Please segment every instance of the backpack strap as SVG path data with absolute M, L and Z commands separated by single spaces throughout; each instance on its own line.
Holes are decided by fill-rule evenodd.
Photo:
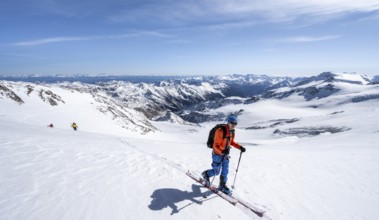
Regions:
M 221 127 L 223 131 L 223 139 L 225 139 L 227 131 L 226 127 L 227 125 L 223 126 L 221 126 Z
M 230 155 L 229 154 L 230 148 L 229 149 L 229 144 L 231 137 L 232 134 L 230 132 L 230 134 L 227 138 L 224 149 L 225 152 L 226 150 L 226 152 L 224 156 L 225 159 L 225 155 Z M 223 132 L 223 139 L 225 139 L 226 138 L 227 128 L 226 129 L 227 124 L 224 126 L 222 126 Z

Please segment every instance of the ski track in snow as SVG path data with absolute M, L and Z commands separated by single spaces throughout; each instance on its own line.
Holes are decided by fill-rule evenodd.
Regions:
M 133 216 L 132 219 L 165 218 L 192 219 L 199 215 L 190 211 L 200 205 L 212 210 L 219 206 L 230 208 L 229 212 L 222 211 L 218 213 L 210 212 L 201 215 L 211 219 L 215 218 L 215 214 L 220 217 L 230 218 L 237 216 L 242 219 L 250 219 L 256 217 L 241 207 L 238 215 L 237 209 L 216 196 L 203 200 L 201 191 L 206 190 L 185 176 L 187 169 L 163 156 L 145 151 L 119 138 L 97 138 L 96 135 L 75 133 L 56 130 L 52 131 L 41 128 L 29 133 L 28 131 L 16 131 L 11 128 L 5 133 L 10 141 L 1 141 L 0 166 L 0 219 L 123 219 L 127 216 Z M 84 138 L 94 139 L 87 143 Z
M 170 160 L 165 157 L 155 154 L 149 153 L 140 149 L 136 146 L 132 145 L 132 144 L 125 140 L 120 139 L 121 142 L 125 144 L 125 145 L 134 149 L 145 155 L 149 155 L 157 160 L 158 160 L 168 165 L 172 168 L 179 170 L 182 174 L 187 175 L 185 174 L 190 170 L 185 168 L 181 165 Z M 251 211 L 239 204 L 238 204 L 234 207 L 241 209 L 246 215 L 251 217 L 252 218 L 258 218 L 257 215 L 252 213 Z M 218 196 L 211 193 L 213 197 L 204 198 L 199 201 L 206 201 L 210 199 L 217 198 L 218 198 Z M 263 217 L 259 217 L 259 219 L 272 219 L 267 216 L 267 212 Z M 208 194 L 210 193 L 209 190 L 204 190 L 203 194 L 207 193 Z M 254 203 L 250 203 L 258 207 L 261 205 Z M 194 172 L 195 174 L 200 175 L 199 173 Z M 265 211 L 269 208 L 265 207 Z M 190 204 L 188 205 L 192 204 L 194 203 L 188 203 Z

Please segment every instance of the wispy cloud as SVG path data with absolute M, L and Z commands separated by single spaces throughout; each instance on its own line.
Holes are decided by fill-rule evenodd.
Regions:
M 93 40 L 93 38 L 85 37 L 56 37 L 52 38 L 47 38 L 35 40 L 26 41 L 18 42 L 11 44 L 14 46 L 34 46 L 48 44 L 52 43 L 56 43 L 72 41 L 78 41 Z
M 120 23 L 127 23 L 157 28 L 186 27 L 202 26 L 207 25 L 215 29 L 243 28 L 247 26 L 269 22 L 274 23 L 280 23 L 300 20 L 304 23 L 312 23 L 322 22 L 347 15 L 351 13 L 367 13 L 367 16 L 374 12 L 379 10 L 379 4 L 378 0 L 361 0 L 357 1 L 335 0 L 264 0 L 200 0 L 182 1 L 160 0 L 153 1 L 149 0 L 131 1 L 111 0 L 107 1 L 95 0 L 83 0 L 79 2 L 73 1 L 49 0 L 33 0 L 33 4 L 29 3 L 31 8 L 39 10 L 38 13 L 45 13 L 68 17 L 92 17 L 101 18 L 111 22 Z
M 331 36 L 322 36 L 318 37 L 308 36 L 302 36 L 287 38 L 279 40 L 277 41 L 279 42 L 296 43 L 305 43 L 310 42 L 323 41 L 336 39 L 341 37 L 342 36 L 333 35 Z
M 320 0 L 314 1 L 292 0 L 281 0 L 280 2 L 276 0 L 268 0 L 264 1 L 256 0 L 236 0 L 232 1 L 228 0 L 207 0 L 213 3 L 215 10 L 225 14 L 240 14 L 241 16 L 245 15 L 260 15 L 261 17 L 269 19 L 273 21 L 286 21 L 297 18 L 299 16 L 329 15 L 341 16 L 348 13 L 367 12 L 371 12 L 379 10 L 379 2 L 375 0 L 348 1 L 344 0 Z
M 137 37 L 146 36 L 150 36 L 160 38 L 170 38 L 174 36 L 170 35 L 169 35 L 154 31 L 136 31 L 129 33 L 125 34 L 113 35 L 95 36 L 75 37 L 58 37 L 39 39 L 35 40 L 23 41 L 10 44 L 13 46 L 36 46 L 54 43 L 60 43 L 74 41 L 86 41 L 99 40 L 103 40 L 110 39 L 108 40 L 120 39 Z
M 118 11 L 106 16 L 110 21 L 117 22 L 130 22 L 134 24 L 140 22 L 148 26 L 162 29 L 169 28 L 177 28 L 187 30 L 196 30 L 200 29 L 213 31 L 218 30 L 241 29 L 269 23 L 294 25 L 302 27 L 331 21 L 352 14 L 360 13 L 362 17 L 369 16 L 374 12 L 379 10 L 379 4 L 378 0 L 366 0 L 347 2 L 344 0 L 314 0 L 310 1 L 298 0 L 267 0 L 263 1 L 259 0 L 202 0 L 180 1 L 171 1 L 162 0 L 147 4 L 138 4 L 136 7 Z
M 139 4 L 133 8 L 126 8 L 108 16 L 109 19 L 115 22 L 133 22 L 141 20 L 149 22 L 170 24 L 173 25 L 178 24 L 180 25 L 195 22 L 199 24 L 203 21 L 207 23 L 225 23 L 226 19 L 234 20 L 238 19 L 246 25 L 248 21 L 263 22 L 286 22 L 298 19 L 304 17 L 310 17 L 309 21 L 313 21 L 319 19 L 323 21 L 327 18 L 331 19 L 351 13 L 367 13 L 379 10 L 379 4 L 377 0 L 362 0 L 358 1 L 334 0 L 319 0 L 315 1 L 293 0 L 267 0 L 263 1 L 259 0 L 203 0 L 181 1 L 169 1 L 161 0 L 159 1 Z M 220 26 L 226 28 L 236 26 L 232 25 Z

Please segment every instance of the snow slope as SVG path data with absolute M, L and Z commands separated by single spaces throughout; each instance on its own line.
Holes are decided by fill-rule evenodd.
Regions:
M 160 131 L 143 135 L 124 130 L 118 130 L 117 122 L 95 114 L 91 105 L 82 105 L 74 111 L 84 119 L 76 132 L 69 128 L 70 118 L 65 127 L 66 119 L 59 116 L 66 111 L 44 111 L 40 101 L 28 104 L 28 109 L 4 99 L 0 99 L 0 219 L 198 219 L 261 219 L 243 208 L 233 206 L 214 194 L 205 200 L 201 194 L 207 191 L 184 174 L 188 169 L 198 173 L 210 167 L 211 153 L 205 144 L 209 129 L 217 123 L 204 123 L 198 126 L 160 122 L 150 122 Z M 248 149 L 242 157 L 234 192 L 238 196 L 266 210 L 265 219 L 378 219 L 379 189 L 379 134 L 379 102 L 375 99 L 356 103 L 348 102 L 341 104 L 342 94 L 305 102 L 303 98 L 295 95 L 281 100 L 265 100 L 247 105 L 229 105 L 209 112 L 212 114 L 241 111 L 236 140 Z M 232 149 L 231 154 L 230 171 L 228 185 L 232 186 L 239 155 L 238 150 Z M 51 129 L 45 126 L 56 119 L 62 125 Z M 88 102 L 80 94 L 77 104 Z
M 29 83 L 17 82 L 18 83 L 4 81 L 3 84 L 11 89 L 22 100 L 21 104 L 9 98 L 0 96 L 0 104 L 5 107 L 0 108 L 0 114 L 9 119 L 20 122 L 33 124 L 46 125 L 53 123 L 55 127 L 65 129 L 71 129 L 71 123 L 76 122 L 81 130 L 93 132 L 112 134 L 123 134 L 128 133 L 123 127 L 127 127 L 131 136 L 135 132 L 142 132 L 155 129 L 150 123 L 146 121 L 144 115 L 130 108 L 126 109 L 114 102 L 115 100 L 100 92 L 96 94 L 86 91 L 87 87 L 79 83 L 70 84 L 71 88 L 60 87 L 60 85 L 42 85 Z
M 185 163 L 191 162 L 176 159 L 166 160 L 165 157 L 171 155 L 163 153 L 172 150 L 172 143 L 164 141 L 154 143 L 155 147 L 159 147 L 164 150 L 158 155 L 144 147 L 144 140 L 139 146 L 131 144 L 127 138 L 83 132 L 77 132 L 60 129 L 54 129 L 4 121 L 1 121 L 0 181 L 0 219 L 168 219 L 194 219 L 200 216 L 206 219 L 215 219 L 219 216 L 230 219 L 236 217 L 240 219 L 249 219 L 249 215 L 213 195 L 206 201 L 202 201 L 201 187 L 185 176 Z M 186 144 L 182 147 L 188 151 L 194 146 Z M 229 207 L 229 210 L 224 210 L 220 207 Z

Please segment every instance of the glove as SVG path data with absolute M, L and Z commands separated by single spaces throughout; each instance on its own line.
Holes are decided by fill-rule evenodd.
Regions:
M 247 149 L 242 146 L 240 146 L 240 149 L 243 154 L 246 150 Z

